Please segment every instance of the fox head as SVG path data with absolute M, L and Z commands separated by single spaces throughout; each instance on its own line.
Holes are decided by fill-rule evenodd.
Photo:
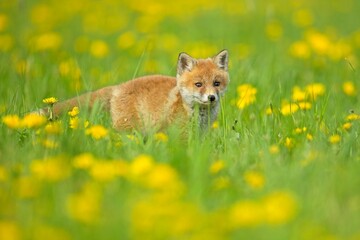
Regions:
M 177 69 L 177 85 L 179 88 L 183 99 L 188 105 L 193 106 L 194 104 L 207 105 L 212 105 L 217 103 L 226 90 L 229 81 L 228 68 L 228 50 L 224 50 L 213 57 L 205 59 L 195 59 L 185 53 L 180 53 L 179 55 Z

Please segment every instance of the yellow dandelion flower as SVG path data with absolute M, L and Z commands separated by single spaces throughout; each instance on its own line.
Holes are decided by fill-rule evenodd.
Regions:
M 73 158 L 72 164 L 74 168 L 85 169 L 87 169 L 91 167 L 95 161 L 95 160 L 94 156 L 90 153 L 85 153 L 78 155 Z
M 212 174 L 216 174 L 218 173 L 225 168 L 225 162 L 222 160 L 218 160 L 214 162 L 213 162 L 210 167 L 209 172 Z
M 276 154 L 279 153 L 280 150 L 278 145 L 277 144 L 273 144 L 275 145 L 271 145 L 269 148 L 269 152 L 272 154 Z
M 312 105 L 310 102 L 299 102 L 298 105 L 301 110 L 307 110 L 311 109 Z
M 292 149 L 295 145 L 295 140 L 292 138 L 287 137 L 285 140 L 284 146 L 285 145 L 288 149 Z
M 312 141 L 313 139 L 313 135 L 309 133 L 307 133 L 306 138 L 308 141 Z
M 253 189 L 262 189 L 265 183 L 265 178 L 263 174 L 257 171 L 246 171 L 244 175 L 244 179 L 247 185 Z
M 12 48 L 14 44 L 14 40 L 12 36 L 8 34 L 0 34 L 0 52 L 6 52 L 10 50 L 12 49 L 10 48 Z
M 106 182 L 113 181 L 118 176 L 118 172 L 114 163 L 116 161 L 106 161 L 102 160 L 104 161 L 96 161 L 91 165 L 90 174 L 94 180 L 96 180 L 102 182 Z
M 310 98 L 313 100 L 316 100 L 317 97 L 324 95 L 325 91 L 325 85 L 320 83 L 314 83 L 307 85 L 305 88 L 305 90 Z
M 307 94 L 307 93 L 300 88 L 301 87 L 295 86 L 292 90 L 292 100 L 295 101 L 302 101 L 306 100 Z
M 166 142 L 168 141 L 168 137 L 165 133 L 161 132 L 159 132 L 154 135 L 155 140 L 159 141 L 160 142 Z
M 8 127 L 13 129 L 17 129 L 22 127 L 21 118 L 20 120 L 19 116 L 15 115 L 7 115 L 3 117 L 2 118 L 2 122 Z
M 62 131 L 62 126 L 61 122 L 57 121 L 58 122 L 51 122 L 46 125 L 44 129 L 47 134 L 60 134 Z
M 57 148 L 59 144 L 54 140 L 50 139 L 45 139 L 41 141 L 42 146 L 44 146 L 44 147 L 49 149 L 53 149 Z
M 139 155 L 141 156 L 137 156 L 131 163 L 129 167 L 129 172 L 131 176 L 136 177 L 140 177 L 146 173 L 150 172 L 150 171 L 154 166 L 155 164 L 153 158 L 147 155 Z
M 269 107 L 265 109 L 265 114 L 268 115 L 272 115 L 273 113 L 273 108 L 271 107 Z
M 132 31 L 128 31 L 119 36 L 119 38 L 117 40 L 117 44 L 119 48 L 123 49 L 127 49 L 135 45 L 136 41 L 136 37 L 134 33 Z
M 353 82 L 351 81 L 347 81 L 343 83 L 342 88 L 344 93 L 349 96 L 356 96 L 357 94 L 356 88 Z
M 238 86 L 237 90 L 239 97 L 237 101 L 237 104 L 238 108 L 243 109 L 249 105 L 250 105 L 256 101 L 256 97 L 257 89 L 255 88 L 250 84 L 244 84 L 239 86 Z
M 290 55 L 295 58 L 304 59 L 308 59 L 311 55 L 311 51 L 309 45 L 304 41 L 297 41 L 293 43 L 292 44 L 289 49 Z
M 280 224 L 284 224 L 288 222 L 294 218 L 296 214 L 298 206 L 297 202 L 295 198 L 291 193 L 284 191 L 279 191 L 270 194 L 264 198 L 262 202 L 265 212 L 264 217 L 265 215 L 265 221 L 269 224 L 273 224 L 277 225 Z
M 75 106 L 76 107 L 73 107 L 71 111 L 68 112 L 68 115 L 71 117 L 76 117 L 79 113 L 79 108 Z
M 54 97 L 50 97 L 48 98 L 43 99 L 43 103 L 45 103 L 51 105 L 55 104 L 55 103 L 59 101 Z
M 173 188 L 178 186 L 178 178 L 177 173 L 173 168 L 168 165 L 164 164 L 157 164 L 152 168 L 147 177 L 146 185 L 150 188 L 157 189 L 165 189 L 178 190 Z
M 352 128 L 352 123 L 348 122 L 347 122 L 343 124 L 342 127 L 344 130 L 350 130 L 351 126 Z
M 236 203 L 230 208 L 229 215 L 229 223 L 233 228 L 244 227 L 253 227 L 259 225 L 263 223 L 264 215 L 264 211 L 262 206 L 258 203 L 254 201 L 247 200 L 243 200 Z
M 329 50 L 331 46 L 331 42 L 328 37 L 324 34 L 311 30 L 306 33 L 306 38 L 310 45 L 314 51 L 316 53 L 320 55 L 326 55 Z
M 8 174 L 6 168 L 1 165 L 0 166 L 0 182 L 5 182 L 7 180 L 8 176 Z
M 95 224 L 98 222 L 101 211 L 101 196 L 100 191 L 96 185 L 92 184 L 86 184 L 83 188 L 81 192 L 70 195 L 67 199 L 67 210 L 68 214 L 71 218 L 76 220 L 82 223 L 89 224 Z
M 52 32 L 48 32 L 50 33 L 45 33 L 36 37 L 34 42 L 35 50 L 39 51 L 54 50 L 58 49 L 62 43 L 62 38 L 58 33 Z
M 90 51 L 91 55 L 92 55 L 97 58 L 103 58 L 108 55 L 109 51 L 109 49 L 107 43 L 101 40 L 97 40 L 97 41 L 92 42 L 90 46 Z
M 14 240 L 18 240 L 23 239 L 22 236 L 20 228 L 16 222 L 12 221 L 0 220 L 0 235 L 1 239 Z
M 47 122 L 47 120 L 45 116 L 33 113 L 29 113 L 31 114 L 27 114 L 21 121 L 21 125 L 24 127 L 29 128 L 37 128 L 43 125 Z
M 71 117 L 69 120 L 69 128 L 74 129 L 78 129 L 79 125 L 79 119 L 76 115 L 76 117 Z
M 299 105 L 294 103 L 287 103 L 283 105 L 280 111 L 282 114 L 282 115 L 286 116 L 294 113 L 298 111 L 299 107 Z
M 295 131 L 296 134 L 301 134 L 303 131 L 303 129 L 301 128 L 296 128 Z
M 350 113 L 352 114 L 349 114 L 346 118 L 347 121 L 351 121 L 358 120 L 360 119 L 360 115 L 355 113 Z
M 211 127 L 214 129 L 220 128 L 219 127 L 219 122 L 218 121 L 214 121 Z
M 330 136 L 328 140 L 331 144 L 336 144 L 340 142 L 341 138 L 341 136 L 337 134 L 334 134 Z
M 92 137 L 93 138 L 97 140 L 104 138 L 108 135 L 108 130 L 104 127 L 100 125 L 94 125 L 87 129 L 86 128 L 85 134 L 87 135 L 91 135 Z
M 2 13 L 0 13 L 0 32 L 6 29 L 8 25 L 8 16 Z
M 16 186 L 17 196 L 24 199 L 33 198 L 37 196 L 39 192 L 40 188 L 39 181 L 34 178 L 34 177 L 27 176 L 23 176 L 16 180 Z
M 37 160 L 32 161 L 30 167 L 33 176 L 41 180 L 46 180 L 52 182 L 60 181 L 66 178 L 70 175 L 70 170 L 63 158 L 59 157 L 52 157 L 54 158 L 49 158 L 45 159 Z

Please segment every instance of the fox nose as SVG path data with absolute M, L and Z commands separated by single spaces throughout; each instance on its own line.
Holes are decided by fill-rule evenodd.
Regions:
M 210 102 L 211 100 L 211 102 L 215 101 L 216 97 L 213 95 L 209 95 L 208 98 Z

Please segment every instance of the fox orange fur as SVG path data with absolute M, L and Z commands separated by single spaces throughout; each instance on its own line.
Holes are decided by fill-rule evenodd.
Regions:
M 175 77 L 156 75 L 140 77 L 118 85 L 106 87 L 62 102 L 56 103 L 53 107 L 53 114 L 56 116 L 71 109 L 75 106 L 82 106 L 86 105 L 91 108 L 97 100 L 100 102 L 105 110 L 110 112 L 114 128 L 121 130 L 134 129 L 162 128 L 178 120 L 188 120 L 193 116 L 196 111 L 199 115 L 197 117 L 200 128 L 205 129 L 216 120 L 220 105 L 220 98 L 224 93 L 229 82 L 228 67 L 228 54 L 227 50 L 223 50 L 214 57 L 205 59 L 195 59 L 185 53 L 180 53 L 177 66 L 177 76 Z M 194 110 L 198 107 L 198 111 Z

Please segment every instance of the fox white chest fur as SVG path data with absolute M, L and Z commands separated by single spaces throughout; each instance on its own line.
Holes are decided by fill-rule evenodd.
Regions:
M 54 116 L 69 110 L 75 106 L 85 106 L 92 107 L 96 101 L 100 101 L 106 111 L 110 112 L 114 128 L 121 130 L 132 129 L 138 129 L 145 130 L 149 128 L 154 129 L 163 128 L 177 121 L 188 121 L 192 117 L 198 120 L 198 124 L 203 130 L 215 121 L 220 107 L 220 99 L 226 90 L 229 81 L 228 70 L 228 52 L 224 50 L 214 57 L 205 59 L 195 59 L 184 53 L 179 54 L 176 78 L 172 77 L 157 75 L 142 77 L 117 85 L 107 87 L 55 104 L 53 110 Z

